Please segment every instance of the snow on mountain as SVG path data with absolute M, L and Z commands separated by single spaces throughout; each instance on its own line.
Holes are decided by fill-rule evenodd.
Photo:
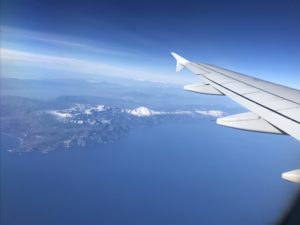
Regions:
M 142 106 L 137 108 L 131 109 L 126 109 L 125 112 L 132 115 L 139 117 L 146 117 L 160 115 L 192 115 L 195 113 L 191 111 L 158 111 L 152 110 L 146 107 Z
M 217 110 L 187 110 L 167 111 L 158 111 L 152 110 L 146 107 L 142 106 L 137 108 L 131 109 L 126 109 L 125 112 L 134 116 L 141 117 L 146 117 L 160 115 L 185 115 L 190 116 L 199 114 L 204 116 L 219 117 L 223 116 L 224 114 L 224 112 Z
M 170 112 L 167 114 L 178 115 L 191 115 L 189 116 L 194 115 L 194 112 L 192 111 L 188 111 L 184 110 L 182 111 L 178 111 Z
M 75 104 L 69 108 L 60 110 L 51 110 L 46 112 L 58 118 L 59 119 L 65 119 L 73 117 L 74 115 L 78 115 L 82 114 L 91 115 L 93 111 L 94 112 L 101 112 L 105 110 L 105 106 L 103 105 L 99 105 L 93 106 L 81 104 Z
M 85 110 L 85 114 L 90 115 L 92 114 L 92 111 L 99 112 L 104 111 L 104 105 L 96 105 L 98 106 L 87 108 Z
M 206 116 L 210 116 L 218 118 L 219 117 L 223 116 L 224 114 L 224 112 L 217 110 L 210 110 L 206 111 L 196 110 L 195 112 L 202 115 Z
M 142 107 L 140 107 L 133 109 L 126 109 L 125 112 L 132 115 L 140 117 L 148 117 L 153 115 L 157 115 L 157 112 L 149 109 L 146 107 L 140 106 Z
M 73 115 L 67 112 L 64 112 L 56 110 L 50 110 L 52 111 L 48 111 L 48 113 L 58 118 L 58 119 L 62 119 L 71 118 L 72 116 Z
M 198 116 L 196 115 L 208 116 L 217 118 L 223 116 L 224 112 L 217 110 L 185 110 L 165 111 L 161 111 L 153 110 L 144 106 L 141 106 L 136 108 L 130 109 L 121 109 L 120 112 L 128 114 L 133 116 L 140 117 L 145 117 L 158 116 L 169 115 Z M 86 115 L 88 118 L 92 118 L 93 113 L 97 113 L 102 112 L 110 108 L 103 105 L 93 105 L 75 104 L 69 108 L 60 110 L 52 110 L 47 112 L 54 116 L 59 120 L 67 121 L 71 121 L 72 117 L 78 120 L 78 116 Z M 93 121 L 88 121 L 89 124 L 93 124 Z M 111 121 L 105 121 L 102 123 L 108 123 Z

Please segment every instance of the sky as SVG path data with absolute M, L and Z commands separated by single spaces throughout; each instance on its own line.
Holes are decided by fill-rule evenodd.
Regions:
M 184 84 L 198 81 L 188 72 L 175 74 L 175 62 L 169 53 L 173 51 L 192 61 L 208 63 L 219 66 L 267 80 L 298 88 L 300 88 L 300 2 L 296 0 L 279 1 L 275 0 L 229 1 L 204 1 L 174 0 L 170 1 L 118 0 L 67 1 L 45 0 L 2 0 L 1 7 L 1 77 L 8 77 L 48 79 L 57 78 L 96 78 L 104 75 L 117 77 L 166 83 Z

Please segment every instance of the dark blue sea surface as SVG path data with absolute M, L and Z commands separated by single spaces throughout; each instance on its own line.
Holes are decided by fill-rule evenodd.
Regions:
M 277 136 L 239 131 L 217 126 L 214 121 L 205 120 L 194 124 L 169 124 L 139 128 L 112 144 L 103 145 L 89 149 L 64 149 L 46 154 L 38 153 L 28 153 L 20 155 L 8 153 L 5 149 L 14 142 L 3 135 L 1 154 L 1 225 L 94 225 L 98 224 L 113 225 L 187 225 L 204 224 L 257 225 L 274 224 L 285 211 L 296 192 L 296 186 L 280 179 L 281 173 L 299 167 L 300 151 L 298 142 L 287 136 Z

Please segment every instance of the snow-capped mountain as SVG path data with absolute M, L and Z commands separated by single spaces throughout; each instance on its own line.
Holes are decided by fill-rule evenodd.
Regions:
M 224 113 L 218 110 L 194 109 L 184 109 L 168 110 L 160 108 L 153 109 L 145 106 L 141 106 L 130 108 L 123 108 L 101 104 L 75 103 L 70 103 L 60 100 L 54 103 L 41 102 L 34 100 L 26 99 L 28 107 L 24 108 L 22 99 L 15 99 L 10 96 L 10 100 L 6 102 L 12 105 L 1 105 L 8 111 L 2 115 L 0 128 L 8 134 L 16 136 L 20 141 L 19 147 L 10 151 L 16 152 L 39 151 L 46 152 L 61 148 L 81 147 L 114 142 L 122 135 L 139 126 L 148 126 L 161 124 L 167 121 L 174 123 L 198 120 L 199 123 L 202 118 L 216 118 L 222 116 Z
M 141 106 L 136 108 L 130 109 L 120 109 L 114 108 L 122 113 L 125 113 L 133 116 L 140 117 L 162 116 L 169 115 L 175 115 L 194 116 L 198 115 L 207 116 L 218 118 L 224 115 L 224 112 L 219 110 L 183 110 L 167 111 L 163 111 L 154 110 L 144 106 Z M 94 106 L 92 105 L 76 104 L 70 108 L 59 110 L 51 110 L 46 112 L 54 116 L 59 120 L 67 121 L 68 119 L 73 118 L 80 115 L 86 115 L 91 116 L 96 113 L 108 111 L 114 109 L 110 107 L 106 107 L 103 105 L 96 105 Z

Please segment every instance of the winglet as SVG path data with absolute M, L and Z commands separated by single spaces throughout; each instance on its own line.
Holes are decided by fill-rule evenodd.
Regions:
M 182 70 L 187 63 L 188 63 L 190 62 L 177 54 L 173 52 L 171 52 L 172 56 L 176 59 L 177 63 L 176 64 L 176 71 L 178 72 Z

